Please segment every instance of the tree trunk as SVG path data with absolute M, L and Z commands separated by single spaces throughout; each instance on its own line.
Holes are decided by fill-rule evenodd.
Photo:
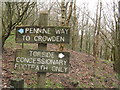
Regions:
M 83 30 L 81 30 L 81 34 L 80 45 L 80 51 L 82 51 L 83 39 Z
M 10 35 L 10 29 L 9 31 L 8 29 L 9 33 L 8 31 L 5 36 L 4 34 L 2 37 L 2 51 L 4 51 L 4 48 L 5 42 Z

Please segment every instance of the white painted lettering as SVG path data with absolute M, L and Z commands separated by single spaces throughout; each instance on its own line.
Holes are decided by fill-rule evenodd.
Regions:
M 37 65 L 35 69 L 36 70 L 40 71 L 39 70 L 39 66 Z
M 64 69 L 66 73 L 68 68 L 66 67 L 64 67 L 64 68 Z
M 59 36 L 50 36 L 52 37 L 46 36 L 34 36 L 34 41 L 47 42 L 56 42 L 54 41 L 59 42 L 64 42 L 65 41 L 65 37 Z
M 48 70 L 48 67 L 43 65 L 41 65 L 41 70 Z
M 53 58 L 54 58 L 54 52 L 45 52 L 33 51 L 29 51 L 30 56 L 40 57 Z
M 20 61 L 20 57 L 16 57 L 16 62 L 20 62 L 19 59 Z
M 23 41 L 30 41 L 31 37 L 30 39 L 30 36 L 23 35 Z
M 50 28 L 25 28 L 25 33 L 34 33 L 47 34 L 52 34 L 50 32 Z
M 58 34 L 68 34 L 68 31 L 70 30 L 66 29 L 55 29 L 57 35 Z
M 18 65 L 16 62 L 15 66 L 15 70 L 18 66 Z

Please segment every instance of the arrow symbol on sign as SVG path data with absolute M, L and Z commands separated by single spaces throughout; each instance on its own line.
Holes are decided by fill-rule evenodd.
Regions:
M 24 29 L 21 28 L 17 31 L 22 34 L 24 33 Z
M 59 58 L 63 58 L 65 55 L 62 53 L 61 52 L 58 56 Z

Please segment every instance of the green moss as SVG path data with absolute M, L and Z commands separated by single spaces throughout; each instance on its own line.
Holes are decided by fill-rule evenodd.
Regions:
M 64 88 L 62 84 L 58 83 L 53 83 L 52 81 L 48 80 L 46 80 L 46 84 L 45 88 Z

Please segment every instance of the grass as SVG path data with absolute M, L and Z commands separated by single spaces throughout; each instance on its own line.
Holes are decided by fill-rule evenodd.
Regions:
M 46 79 L 46 83 L 45 88 L 64 88 L 62 85 L 63 84 L 58 83 L 54 83 L 48 79 L 47 81 Z M 31 84 L 33 85 L 28 85 L 26 82 L 24 85 L 24 88 L 37 88 L 37 83 Z M 64 90 L 65 89 L 63 89 L 63 90 Z
M 13 34 L 11 35 L 10 35 L 8 39 L 7 39 L 5 43 L 5 47 L 8 48 L 18 49 L 22 48 L 22 43 L 16 43 L 15 39 L 15 35 Z M 23 45 L 25 49 L 37 49 L 37 44 L 32 44 L 24 43 Z

